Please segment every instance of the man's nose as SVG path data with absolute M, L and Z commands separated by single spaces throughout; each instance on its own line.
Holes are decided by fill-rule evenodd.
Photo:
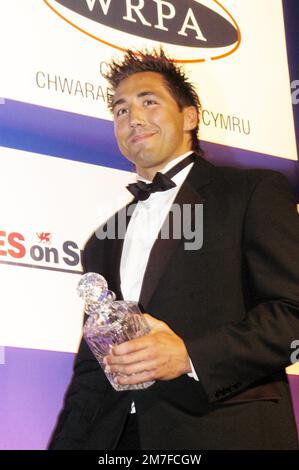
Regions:
M 131 127 L 135 127 L 139 125 L 144 125 L 145 121 L 144 113 L 140 106 L 134 105 L 132 105 L 130 109 L 129 116 L 129 122 Z

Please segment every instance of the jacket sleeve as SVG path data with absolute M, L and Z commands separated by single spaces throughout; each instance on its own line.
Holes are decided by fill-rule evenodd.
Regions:
M 248 202 L 244 222 L 243 243 L 242 248 L 247 292 L 249 290 L 252 306 L 242 321 L 224 326 L 205 335 L 187 345 L 190 356 L 210 402 L 228 398 L 277 373 L 283 372 L 285 367 L 290 364 L 291 346 L 292 341 L 299 338 L 299 219 L 293 194 L 286 179 L 278 173 L 272 172 L 262 178 L 256 186 Z

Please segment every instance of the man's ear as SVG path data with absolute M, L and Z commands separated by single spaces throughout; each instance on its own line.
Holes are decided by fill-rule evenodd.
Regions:
M 197 110 L 195 106 L 187 106 L 183 108 L 184 120 L 184 131 L 191 131 L 197 127 L 199 120 L 199 118 Z

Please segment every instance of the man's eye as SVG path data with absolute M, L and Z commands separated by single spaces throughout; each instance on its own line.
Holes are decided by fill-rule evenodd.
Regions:
M 116 115 L 117 117 L 127 113 L 127 109 L 125 108 L 121 108 L 116 111 Z
M 152 99 L 148 99 L 144 101 L 144 105 L 147 106 L 153 105 L 158 103 L 154 100 Z

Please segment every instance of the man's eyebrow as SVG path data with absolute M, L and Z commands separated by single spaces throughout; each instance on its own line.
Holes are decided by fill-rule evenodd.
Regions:
M 112 102 L 112 109 L 114 109 L 117 105 L 125 103 L 125 99 L 124 98 L 120 98 L 122 99 L 119 99 L 114 102 Z
M 151 95 L 155 95 L 155 93 L 151 91 L 142 91 L 144 92 L 140 92 L 137 96 L 137 97 L 141 97 Z
M 155 95 L 155 93 L 151 91 L 143 91 L 137 94 L 137 96 L 138 98 L 146 96 L 151 96 Z M 118 105 L 122 104 L 126 102 L 126 100 L 125 98 L 121 98 L 112 103 L 112 109 L 113 109 Z

